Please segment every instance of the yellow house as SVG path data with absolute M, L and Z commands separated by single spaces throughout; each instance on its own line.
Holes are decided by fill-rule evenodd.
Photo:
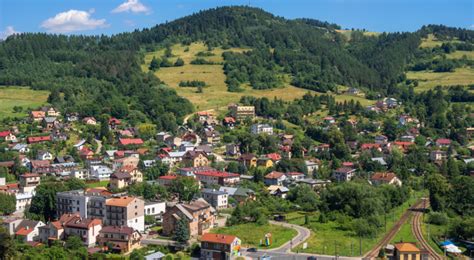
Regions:
M 421 251 L 419 248 L 418 249 L 414 243 L 410 243 L 404 242 L 402 243 L 396 243 L 395 246 L 394 259 L 397 260 L 421 260 Z
M 273 167 L 274 163 L 273 162 L 270 158 L 259 158 L 257 162 L 258 166 L 262 166 L 266 168 L 270 168 Z
M 247 168 L 256 167 L 257 167 L 257 161 L 258 161 L 257 157 L 253 154 L 242 154 L 240 158 L 239 157 L 239 161 L 243 163 Z

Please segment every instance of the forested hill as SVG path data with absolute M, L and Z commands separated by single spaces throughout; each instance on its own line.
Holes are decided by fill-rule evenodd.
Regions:
M 273 88 L 282 84 L 282 75 L 288 75 L 293 85 L 322 92 L 335 89 L 337 85 L 360 87 L 385 95 L 396 91 L 396 84 L 404 79 L 404 69 L 413 57 L 420 43 L 420 38 L 423 34 L 436 32 L 440 34 L 461 34 L 466 40 L 472 40 L 472 31 L 463 31 L 442 27 L 425 27 L 420 32 L 381 34 L 376 37 L 353 34 L 350 40 L 336 32 L 337 25 L 310 19 L 290 20 L 275 16 L 260 9 L 245 7 L 222 7 L 204 11 L 147 29 L 110 36 L 70 36 L 30 33 L 12 36 L 0 44 L 0 85 L 24 85 L 39 89 L 47 89 L 53 91 L 49 101 L 70 111 L 78 111 L 83 115 L 98 116 L 105 113 L 118 117 L 128 115 L 131 119 L 140 120 L 148 118 L 165 129 L 172 129 L 181 118 L 192 111 L 192 105 L 186 100 L 177 96 L 173 90 L 160 86 L 161 81 L 151 74 L 143 73 L 140 68 L 144 51 L 179 43 L 187 44 L 197 41 L 203 41 L 210 47 L 246 47 L 252 51 L 244 53 L 224 53 L 224 65 L 229 91 L 241 91 L 240 85 L 247 82 L 255 89 Z

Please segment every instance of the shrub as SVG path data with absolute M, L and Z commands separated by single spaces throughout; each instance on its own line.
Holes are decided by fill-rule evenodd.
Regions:
M 428 223 L 436 225 L 446 225 L 448 222 L 448 218 L 446 214 L 441 212 L 432 212 L 428 214 Z

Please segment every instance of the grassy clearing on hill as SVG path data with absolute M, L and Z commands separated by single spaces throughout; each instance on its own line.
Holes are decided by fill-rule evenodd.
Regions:
M 216 228 L 211 231 L 211 233 L 216 233 L 223 234 L 234 235 L 238 237 L 242 240 L 242 245 L 246 247 L 256 247 L 263 248 L 267 249 L 276 248 L 284 244 L 297 235 L 297 231 L 293 229 L 270 224 L 262 225 L 258 225 L 254 223 L 246 223 L 248 224 L 243 224 L 227 227 Z M 272 244 L 268 247 L 264 246 L 260 246 L 260 241 L 264 242 L 265 234 L 270 233 L 272 234 Z
M 453 52 L 445 55 L 449 59 L 463 59 L 464 57 L 470 60 L 474 60 L 474 51 L 462 51 L 458 50 Z
M 461 85 L 465 85 L 474 84 L 474 68 L 458 68 L 453 72 L 437 73 L 430 71 L 407 72 L 407 79 L 415 79 L 419 80 L 419 86 L 414 89 L 419 92 L 428 90 L 435 87 L 439 85 L 444 86 Z
M 438 40 L 433 34 L 429 34 L 427 38 L 423 38 L 421 43 L 420 46 L 422 48 L 431 48 L 440 46 L 444 43 L 451 42 L 458 42 L 460 41 L 455 39 L 451 40 Z
M 223 111 L 227 109 L 228 104 L 238 102 L 242 96 L 247 95 L 258 97 L 266 97 L 270 99 L 278 98 L 289 101 L 299 98 L 309 91 L 286 84 L 281 88 L 265 90 L 256 90 L 247 85 L 242 86 L 245 91 L 237 93 L 229 92 L 228 93 L 222 64 L 210 65 L 193 65 L 189 63 L 196 58 L 196 54 L 202 51 L 207 52 L 207 47 L 202 43 L 193 43 L 189 46 L 183 46 L 179 44 L 172 46 L 172 52 L 174 56 L 169 60 L 173 62 L 179 57 L 184 60 L 185 65 L 180 67 L 159 68 L 154 74 L 172 88 L 176 90 L 178 94 L 190 100 L 195 106 L 197 110 L 204 110 L 213 109 L 217 111 Z M 232 48 L 228 50 L 224 50 L 221 48 L 216 48 L 210 51 L 216 55 L 212 56 L 202 57 L 203 59 L 215 62 L 223 62 L 221 54 L 225 51 L 243 52 L 249 49 L 237 48 Z M 179 87 L 180 81 L 188 81 L 197 80 L 206 82 L 207 86 L 203 89 L 203 93 L 197 93 L 196 88 L 184 87 Z M 148 71 L 148 67 L 153 57 L 161 57 L 164 53 L 164 49 L 153 52 L 147 53 L 142 68 L 144 71 Z M 371 102 L 361 97 L 357 97 L 346 95 L 337 95 L 336 100 L 341 101 L 353 99 L 361 101 L 364 106 Z
M 33 90 L 27 87 L 7 86 L 0 86 L 0 119 L 11 116 L 18 117 L 22 117 L 27 115 L 26 110 L 29 108 L 35 108 L 45 104 L 47 100 L 49 93 L 48 91 L 39 91 Z M 23 107 L 23 111 L 19 113 L 13 113 L 13 107 L 18 106 Z

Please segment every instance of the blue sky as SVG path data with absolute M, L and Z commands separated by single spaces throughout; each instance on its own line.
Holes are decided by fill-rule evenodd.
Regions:
M 0 39 L 15 32 L 45 32 L 75 34 L 113 34 L 126 31 L 131 31 L 137 28 L 145 28 L 208 8 L 225 5 L 249 5 L 262 8 L 274 14 L 288 18 L 312 18 L 339 24 L 344 28 L 363 28 L 373 31 L 414 31 L 426 24 L 443 24 L 451 26 L 474 29 L 474 0 L 468 0 L 249 0 L 203 0 L 31 0 L 0 0 Z

